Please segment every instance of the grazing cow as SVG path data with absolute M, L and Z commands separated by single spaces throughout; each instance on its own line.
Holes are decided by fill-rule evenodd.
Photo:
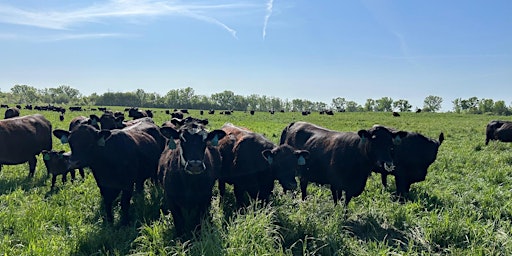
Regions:
M 171 118 L 183 119 L 184 116 L 183 112 L 179 111 L 173 111 L 175 112 L 171 113 Z
M 65 118 L 63 113 L 60 113 L 59 115 L 59 119 L 60 121 L 64 121 Z
M 381 174 L 382 183 L 385 188 L 387 185 L 387 175 L 391 174 L 395 176 L 395 182 L 398 195 L 408 194 L 411 184 L 425 180 L 428 168 L 436 159 L 439 147 L 444 140 L 444 134 L 440 133 L 438 140 L 428 138 L 421 134 L 413 132 L 405 132 L 408 134 L 401 139 L 400 143 L 394 146 L 392 152 L 392 157 L 395 168 L 390 172 L 382 168 L 377 168 L 375 171 Z M 393 129 L 388 129 L 392 132 L 397 132 Z
M 9 108 L 9 106 L 5 104 L 0 104 L 0 108 Z
M 11 108 L 6 109 L 4 119 L 6 119 L 20 116 L 20 109 L 15 107 L 11 107 Z
M 24 108 L 28 110 L 32 110 L 33 108 L 33 107 L 30 103 L 29 105 L 25 105 L 25 107 Z
M 67 174 L 70 173 L 71 175 L 71 181 L 73 182 L 75 178 L 75 169 L 69 169 L 69 160 L 71 156 L 70 152 L 66 153 L 62 150 L 63 151 L 47 150 L 43 150 L 42 153 L 44 162 L 48 172 L 48 174 L 52 174 L 52 178 L 51 189 L 53 189 L 56 181 L 57 175 L 62 175 L 62 181 L 64 184 L 67 180 Z M 80 166 L 79 171 L 82 178 L 85 178 L 84 170 Z
M 35 172 L 36 162 L 37 164 L 36 155 L 40 154 L 42 150 L 52 150 L 52 140 L 51 135 L 52 125 L 45 117 L 39 114 L 34 115 L 30 115 L 2 120 L 0 120 L 0 150 L 0 171 L 2 165 L 15 165 L 27 162 L 29 163 L 29 177 L 33 177 Z
M 204 115 L 204 111 L 202 110 L 200 110 L 199 114 L 202 115 Z
M 69 169 L 74 168 L 76 166 L 89 166 L 93 174 L 103 199 L 107 222 L 113 222 L 112 205 L 117 196 L 122 192 L 121 203 L 121 224 L 125 224 L 129 223 L 129 208 L 134 186 L 134 183 L 138 192 L 142 191 L 145 180 L 151 177 L 156 177 L 156 171 L 161 150 L 152 136 L 142 131 L 108 130 L 99 130 L 90 125 L 79 125 L 71 131 L 62 130 L 58 129 L 53 131 L 54 136 L 58 138 L 64 143 L 69 142 L 72 154 L 69 160 Z
M 209 132 L 206 131 L 203 125 L 191 122 L 184 125 L 178 130 L 168 127 L 162 127 L 160 130 L 165 137 L 169 138 L 169 142 L 168 146 L 161 155 L 158 170 L 158 175 L 164 188 L 165 208 L 169 209 L 173 217 L 174 222 L 177 235 L 179 236 L 192 231 L 200 225 L 200 221 L 206 214 L 210 206 L 212 197 L 212 191 L 215 180 L 215 174 L 219 171 L 221 164 L 221 156 L 216 146 L 219 140 L 225 136 L 225 132 L 221 130 L 216 130 Z M 177 144 L 174 140 L 178 140 Z
M 215 110 L 211 109 L 208 111 L 208 114 L 215 114 Z
M 74 111 L 82 111 L 82 107 L 80 106 L 73 106 L 69 107 L 69 110 L 73 112 Z
M 296 171 L 300 165 L 306 165 L 306 160 L 309 156 L 309 152 L 305 150 L 296 150 L 288 145 L 283 145 L 277 146 L 262 135 L 249 131 L 245 128 L 237 127 L 227 122 L 222 128 L 228 135 L 219 142 L 219 149 L 223 158 L 223 162 L 221 172 L 218 177 L 220 195 L 223 196 L 225 189 L 225 183 L 233 184 L 236 201 L 239 207 L 245 204 L 244 199 L 246 191 L 252 199 L 259 199 L 268 202 L 274 187 L 275 180 L 278 180 L 284 190 L 294 190 L 297 185 L 295 178 Z
M 486 128 L 486 136 L 485 145 L 488 145 L 489 141 L 492 140 L 496 140 L 504 142 L 512 142 L 512 121 L 494 120 L 490 122 L 489 122 Z
M 422 109 L 418 108 L 418 110 L 417 108 L 415 112 L 417 113 L 421 113 Z
M 310 156 L 307 167 L 300 175 L 300 184 L 303 201 L 307 194 L 306 190 L 308 182 L 312 181 L 321 184 L 329 184 L 331 190 L 334 203 L 341 199 L 343 190 L 345 193 L 345 207 L 352 198 L 358 196 L 363 192 L 367 179 L 375 165 L 382 166 L 388 170 L 393 168 L 391 153 L 393 143 L 406 136 L 406 132 L 391 132 L 384 127 L 376 126 L 368 130 L 360 130 L 356 132 L 340 132 L 331 130 L 306 122 L 297 122 L 289 124 L 283 131 L 280 140 L 280 144 L 288 144 L 298 149 L 304 149 L 310 151 Z
M 334 112 L 331 110 L 326 110 L 325 113 L 327 115 L 334 115 Z
M 400 117 L 400 114 L 397 112 L 392 112 L 392 115 L 395 117 Z
M 254 115 L 255 113 L 255 111 L 254 110 L 250 110 L 250 115 Z

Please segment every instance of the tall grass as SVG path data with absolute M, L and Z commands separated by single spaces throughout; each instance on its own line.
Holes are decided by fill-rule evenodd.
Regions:
M 236 111 L 232 116 L 206 115 L 213 130 L 228 121 L 266 135 L 273 142 L 278 143 L 282 129 L 291 122 L 302 120 L 340 131 L 356 131 L 380 124 L 400 129 L 419 132 L 435 139 L 444 131 L 446 139 L 441 146 L 437 159 L 430 167 L 426 180 L 412 185 L 408 201 L 399 201 L 394 195 L 394 179 L 390 178 L 388 188 L 383 189 L 378 175 L 371 176 L 362 195 L 353 199 L 346 212 L 342 205 L 333 205 L 328 187 L 312 184 L 308 186 L 308 199 L 302 202 L 299 191 L 285 193 L 277 186 L 270 205 L 263 206 L 255 202 L 241 211 L 236 209 L 230 185 L 226 197 L 220 202 L 216 187 L 209 216 L 201 231 L 188 239 L 175 238 L 172 216 L 160 210 L 162 191 L 148 182 L 144 194 L 135 196 L 132 201 L 131 215 L 134 220 L 127 226 L 104 223 L 99 191 L 90 172 L 86 172 L 86 178 L 63 184 L 59 181 L 52 192 L 40 155 L 34 178 L 28 179 L 28 165 L 3 166 L 0 176 L 0 254 L 7 255 L 291 255 L 512 255 L 512 144 L 492 141 L 488 146 L 484 145 L 486 123 L 494 119 L 508 119 L 507 117 L 480 115 L 462 115 L 450 113 L 402 113 L 400 117 L 392 117 L 390 113 L 336 113 L 333 117 L 316 113 L 306 116 L 296 113 L 275 113 L 257 112 L 254 116 Z M 67 128 L 71 115 L 67 113 L 65 122 L 59 122 L 57 113 L 43 112 L 56 128 Z M 154 110 L 156 123 L 160 124 L 169 118 L 160 110 Z M 63 145 L 54 137 L 54 148 L 68 150 L 67 145 Z M 119 220 L 119 207 L 115 207 L 115 219 Z M 198 111 L 193 110 L 192 115 L 199 118 Z M 23 109 L 22 115 L 34 113 Z M 86 112 L 79 115 L 90 115 Z

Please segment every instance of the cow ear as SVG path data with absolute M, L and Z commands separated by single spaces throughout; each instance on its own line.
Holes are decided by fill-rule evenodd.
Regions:
M 60 160 L 61 159 L 63 158 L 63 155 L 65 151 L 62 150 L 58 152 L 58 156 Z
M 273 154 L 271 150 L 270 149 L 266 149 L 262 151 L 262 154 L 265 159 L 266 159 L 269 164 L 272 164 L 274 155 Z
M 309 159 L 310 154 L 309 151 L 305 150 L 296 150 L 295 152 L 294 150 L 294 155 L 296 155 L 298 159 L 297 160 L 297 164 L 301 166 L 306 165 L 306 160 Z
M 115 122 L 118 124 L 122 124 L 122 123 L 124 120 L 124 116 L 119 116 L 115 118 Z
M 53 135 L 58 138 L 59 138 L 62 144 L 64 144 L 68 143 L 68 139 L 70 132 L 65 130 L 59 129 L 57 129 L 53 131 Z
M 226 136 L 226 133 L 222 130 L 215 130 L 211 132 L 207 135 L 206 141 L 209 141 L 211 146 L 216 146 L 218 145 L 218 141 Z
M 161 127 L 160 130 L 163 136 L 171 140 L 178 139 L 179 139 L 180 133 L 174 129 L 170 127 Z
M 408 133 L 405 131 L 400 131 L 393 133 L 393 144 L 395 145 L 399 145 L 401 143 L 401 139 L 407 136 Z
M 90 117 L 89 121 L 88 119 L 88 124 L 93 125 L 91 126 L 95 126 L 99 124 L 97 123 L 101 120 L 100 119 L 97 115 L 93 114 L 91 114 Z
M 171 119 L 171 123 L 178 127 L 183 125 L 186 122 L 183 119 L 173 118 Z
M 370 133 L 366 130 L 360 130 L 359 129 L 358 134 L 361 139 L 361 143 L 365 143 L 368 138 L 372 138 L 371 137 Z

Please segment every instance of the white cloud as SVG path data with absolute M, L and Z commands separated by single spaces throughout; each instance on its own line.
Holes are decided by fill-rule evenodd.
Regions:
M 263 30 L 263 39 L 267 38 L 266 37 L 266 33 L 268 22 L 269 19 L 272 14 L 273 8 L 273 0 L 269 0 L 266 5 L 266 14 L 264 19 Z
M 146 0 L 142 1 L 130 0 L 111 0 L 106 2 L 98 2 L 89 6 L 80 9 L 40 10 L 36 11 L 0 4 L 0 23 L 20 25 L 52 30 L 71 30 L 76 31 L 85 24 L 90 23 L 107 23 L 112 20 L 131 19 L 143 19 L 151 17 L 168 16 L 183 16 L 207 22 L 219 26 L 228 32 L 235 38 L 237 31 L 213 16 L 221 11 L 235 11 L 245 9 L 258 7 L 257 5 L 244 3 L 222 4 L 216 4 L 211 1 L 189 3 L 182 3 L 179 1 L 166 1 Z

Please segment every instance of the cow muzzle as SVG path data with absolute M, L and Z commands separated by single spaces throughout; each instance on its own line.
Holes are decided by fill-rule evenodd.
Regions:
M 206 167 L 203 161 L 197 160 L 191 160 L 186 162 L 184 168 L 187 173 L 193 175 L 195 175 L 203 173 L 206 169 Z
M 394 162 L 384 162 L 383 166 L 386 171 L 390 173 L 394 171 L 395 167 L 396 166 L 392 163 Z

